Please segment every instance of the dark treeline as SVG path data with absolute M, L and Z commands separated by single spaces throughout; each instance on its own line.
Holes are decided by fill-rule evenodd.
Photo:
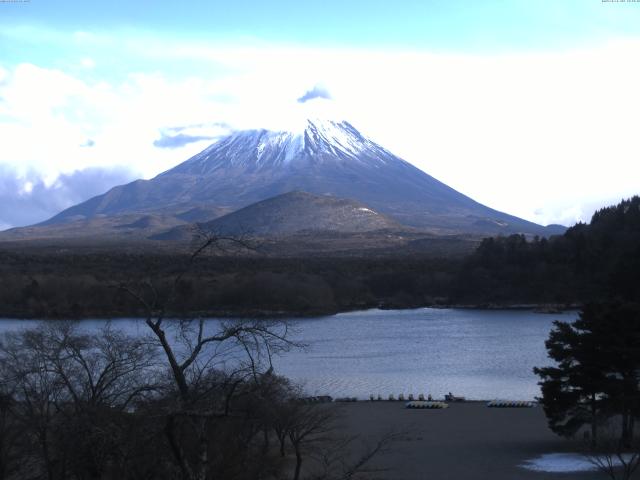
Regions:
M 485 239 L 474 253 L 463 264 L 460 272 L 461 276 L 456 283 L 454 297 L 462 302 L 524 303 L 582 303 L 607 300 L 637 301 L 640 297 L 640 197 L 636 196 L 617 205 L 599 210 L 593 216 L 590 224 L 580 223 L 568 229 L 564 235 L 549 238 L 536 238 L 530 241 L 519 235 Z
M 262 313 L 298 313 L 306 315 L 386 305 L 402 307 L 417 306 L 447 301 L 448 290 L 456 271 L 459 260 L 422 257 L 344 258 L 317 258 L 307 259 L 242 256 L 234 258 L 202 255 L 180 281 L 173 302 L 168 308 L 175 314 L 217 314 L 258 315 Z M 0 254 L 0 316 L 11 317 L 80 318 L 90 316 L 127 316 L 144 314 L 139 305 L 117 287 L 122 284 L 152 279 L 155 288 L 162 292 L 171 288 L 176 274 L 184 269 L 189 261 L 188 255 L 135 255 L 112 253 L 72 254 L 43 254 L 7 252 Z
M 570 305 L 605 299 L 633 300 L 640 298 L 640 197 L 635 197 L 595 213 L 590 224 L 576 224 L 559 237 L 527 239 L 521 235 L 484 239 L 474 253 L 466 257 L 434 256 L 402 253 L 380 257 L 346 257 L 282 258 L 265 256 L 255 253 L 231 256 L 203 255 L 182 279 L 170 309 L 175 315 L 220 314 L 251 315 L 279 313 L 309 315 L 373 307 L 400 308 L 435 305 L 504 306 L 519 304 L 547 304 Z M 131 254 L 111 252 L 77 253 L 66 250 L 62 253 L 11 250 L 0 252 L 0 317 L 69 317 L 142 315 L 139 305 L 116 287 L 122 283 L 143 281 L 151 277 L 159 293 L 171 288 L 176 273 L 184 269 L 189 260 L 186 254 Z

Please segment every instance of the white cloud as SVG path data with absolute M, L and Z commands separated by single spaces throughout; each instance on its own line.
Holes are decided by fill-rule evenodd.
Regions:
M 94 68 L 96 65 L 95 61 L 93 59 L 89 58 L 82 58 L 80 62 L 81 66 L 85 68 Z
M 58 176 L 53 182 L 47 181 L 37 171 L 28 171 L 22 174 L 10 167 L 0 165 L 0 230 L 16 226 L 22 226 L 44 221 L 62 210 L 103 192 L 116 185 L 128 182 L 133 178 L 131 172 L 122 168 L 89 168 Z
M 153 147 L 153 142 L 159 135 L 159 129 L 175 122 L 191 123 L 195 120 L 207 118 L 205 108 L 199 114 L 192 105 L 203 100 L 199 90 L 194 90 L 190 80 L 177 84 L 169 84 L 161 78 L 151 75 L 133 75 L 120 85 L 114 85 L 103 82 L 89 84 L 61 71 L 42 68 L 29 64 L 21 64 L 11 71 L 5 84 L 0 87 L 0 142 L 3 146 L 0 156 L 0 163 L 12 165 L 22 172 L 33 169 L 45 174 L 51 183 L 58 175 L 89 167 L 116 166 L 128 166 L 146 176 L 150 176 L 179 162 L 184 157 L 164 152 Z
M 255 47 L 176 43 L 132 38 L 117 40 L 79 31 L 74 38 L 107 48 L 112 45 L 159 61 L 156 73 L 133 73 L 121 80 L 88 81 L 66 72 L 25 64 L 0 71 L 0 163 L 43 171 L 53 181 L 59 173 L 90 167 L 125 165 L 148 177 L 173 166 L 204 147 L 208 141 L 190 142 L 179 148 L 157 148 L 153 146 L 168 129 L 183 126 L 205 126 L 223 122 L 237 128 L 260 127 L 284 127 L 323 106 L 331 115 L 344 117 L 382 145 L 458 190 L 489 206 L 542 223 L 588 220 L 594 205 L 640 192 L 640 148 L 636 140 L 640 122 L 640 66 L 630 60 L 640 55 L 640 42 L 620 41 L 589 50 L 492 56 L 265 46 Z M 296 102 L 307 90 L 321 83 L 331 92 L 332 102 Z M 171 63 L 187 59 L 211 66 L 210 74 L 172 71 Z M 100 60 L 91 58 L 92 65 L 100 65 Z

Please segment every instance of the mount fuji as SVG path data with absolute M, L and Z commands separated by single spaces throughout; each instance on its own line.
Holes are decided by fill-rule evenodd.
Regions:
M 381 214 L 399 224 L 433 234 L 459 234 L 488 235 L 518 233 L 541 235 L 560 233 L 565 229 L 560 226 L 545 227 L 487 207 L 451 188 L 393 154 L 362 134 L 346 121 L 307 120 L 303 127 L 295 131 L 246 130 L 236 132 L 220 140 L 186 161 L 150 180 L 140 180 L 113 188 L 107 192 L 65 210 L 30 230 L 44 232 L 48 229 L 60 230 L 79 221 L 89 225 L 99 219 L 110 219 L 107 223 L 113 227 L 119 218 L 127 218 L 127 223 L 116 226 L 124 231 L 127 226 L 153 232 L 163 228 L 194 222 L 207 222 L 255 203 L 293 191 L 352 200 Z M 314 214 L 307 211 L 302 215 Z

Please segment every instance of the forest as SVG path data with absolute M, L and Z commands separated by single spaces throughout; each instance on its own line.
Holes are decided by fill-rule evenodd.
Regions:
M 593 216 L 589 224 L 579 223 L 569 229 L 561 236 L 555 236 L 548 239 L 537 237 L 530 241 L 519 235 L 485 239 L 474 253 L 461 266 L 459 273 L 464 276 L 464 283 L 459 278 L 454 288 L 454 297 L 466 301 L 484 301 L 500 303 L 517 302 L 583 303 L 591 301 L 613 300 L 634 301 L 640 297 L 640 197 L 635 196 L 616 205 L 598 210 Z
M 161 294 L 172 288 L 176 276 L 183 272 L 171 305 L 167 307 L 172 315 L 195 317 L 205 315 L 243 316 L 316 315 L 366 308 L 407 308 L 430 306 L 507 307 L 522 305 L 576 306 L 591 301 L 611 299 L 632 300 L 640 297 L 640 196 L 596 212 L 590 222 L 576 224 L 562 235 L 545 238 L 516 235 L 485 238 L 471 255 L 406 254 L 399 250 L 395 255 L 342 257 L 322 256 L 310 258 L 280 257 L 219 248 L 199 256 L 195 263 L 186 253 L 128 253 L 103 251 L 87 252 L 68 249 L 56 252 L 21 249 L 0 249 L 0 316 L 18 318 L 66 318 L 144 316 L 138 303 L 122 292 L 122 285 L 144 283 Z

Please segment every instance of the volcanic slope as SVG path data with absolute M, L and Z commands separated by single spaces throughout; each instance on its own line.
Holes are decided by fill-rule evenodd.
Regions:
M 297 131 L 248 130 L 236 132 L 212 145 L 190 159 L 150 180 L 140 180 L 118 187 L 62 212 L 41 225 L 50 225 L 77 219 L 86 219 L 101 215 L 109 216 L 127 214 L 184 216 L 193 211 L 231 212 L 254 203 L 292 191 L 302 191 L 317 195 L 328 195 L 355 200 L 374 211 L 387 215 L 399 223 L 432 233 L 453 234 L 463 233 L 483 235 L 518 233 L 545 235 L 560 233 L 565 229 L 559 226 L 544 227 L 487 207 L 458 192 L 394 155 L 359 132 L 347 121 L 308 120 L 304 128 Z

